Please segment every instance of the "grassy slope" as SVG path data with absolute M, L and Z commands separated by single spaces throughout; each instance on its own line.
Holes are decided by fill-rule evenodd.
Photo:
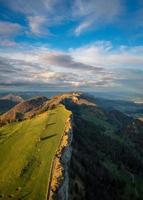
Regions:
M 0 179 L 0 195 L 5 199 L 9 198 L 9 194 L 13 199 L 28 199 L 41 200 L 46 199 L 46 195 L 48 187 L 48 182 L 52 160 L 54 156 L 59 143 L 61 137 L 65 127 L 65 123 L 67 119 L 70 115 L 70 112 L 64 108 L 64 106 L 60 105 L 54 109 L 39 115 L 32 119 L 25 120 L 25 121 L 7 125 L 1 128 L 0 129 Z

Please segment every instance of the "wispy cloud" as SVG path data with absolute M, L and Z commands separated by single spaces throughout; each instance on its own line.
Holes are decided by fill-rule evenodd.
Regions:
M 97 66 L 87 64 L 83 62 L 77 62 L 72 56 L 71 52 L 63 52 L 56 50 L 44 49 L 38 48 L 34 51 L 34 47 L 32 51 L 14 52 L 10 53 L 10 52 L 1 53 L 2 57 L 1 56 L 1 61 L 5 69 L 10 69 L 13 71 L 7 71 L 6 73 L 2 70 L 0 76 L 2 79 L 2 87 L 7 85 L 8 87 L 16 85 L 20 88 L 23 82 L 23 87 L 28 87 L 28 82 L 30 87 L 34 87 L 39 83 L 42 88 L 42 83 L 46 88 L 50 85 L 57 86 L 57 88 L 69 87 L 70 88 L 91 88 L 99 86 L 108 86 L 113 84 L 113 79 L 111 71 L 106 71 L 102 68 Z M 10 74 L 13 73 L 13 76 Z M 19 87 L 18 85 L 19 82 Z
M 19 34 L 20 31 L 22 31 L 22 26 L 20 24 L 16 23 L 14 23 L 6 21 L 0 21 L 0 36 L 1 38 L 5 38 L 10 36 L 12 37 L 18 34 Z
M 75 0 L 75 2 L 73 6 L 73 16 L 77 19 L 79 20 L 79 24 L 75 29 L 75 33 L 76 35 L 80 35 L 81 33 L 89 28 L 96 29 L 100 26 L 102 26 L 107 23 L 111 23 L 116 20 L 117 17 L 122 13 L 122 9 L 123 5 L 122 5 L 120 0 L 99 0 L 101 1 L 95 0 L 91 0 L 87 1 L 83 0 Z
M 106 68 L 113 68 L 114 70 L 123 68 L 142 68 L 143 64 L 143 46 L 137 46 L 133 47 L 123 46 L 122 45 L 115 48 L 114 47 L 111 42 L 99 41 L 101 42 L 96 42 L 93 44 L 86 45 L 82 47 L 71 50 L 71 54 L 74 59 L 79 62 L 83 62 L 90 65 L 99 66 Z
M 99 27 L 109 23 L 115 22 L 118 16 L 122 15 L 123 6 L 121 0 L 90 0 L 88 1 L 84 0 L 80 0 L 68 1 L 64 0 L 60 1 L 56 0 L 29 0 L 28 3 L 24 3 L 23 0 L 17 0 L 13 1 L 9 0 L 2 0 L 3 4 L 7 6 L 12 10 L 19 13 L 23 14 L 28 21 L 28 26 L 30 27 L 30 31 L 38 36 L 41 34 L 44 28 L 44 33 L 49 33 L 49 27 L 53 26 L 57 24 L 65 23 L 68 21 L 76 22 L 74 29 L 74 34 L 79 35 L 83 32 L 89 29 L 96 29 Z
M 67 9 L 67 5 L 66 1 L 62 0 L 62 2 L 57 0 L 30 0 L 26 3 L 22 1 L 24 0 L 17 0 L 13 1 L 9 0 L 2 0 L 2 3 L 10 9 L 15 12 L 22 14 L 28 22 L 28 28 L 31 33 L 38 36 L 47 34 L 51 31 L 49 31 L 49 27 L 50 27 L 53 25 L 61 23 L 61 21 L 65 21 L 67 19 L 66 14 L 66 13 L 70 13 L 68 11 L 69 8 L 70 11 L 70 7 L 68 8 Z
M 7 21 L 2 21 L 1 19 L 0 24 L 0 46 L 3 47 L 11 47 L 16 45 L 16 41 L 15 43 L 14 39 L 16 36 L 21 34 L 24 29 L 20 24 L 16 23 L 9 22 Z
M 45 31 L 44 26 L 47 22 L 46 18 L 43 16 L 29 16 L 28 18 L 28 22 L 30 30 L 31 33 L 37 36 L 46 35 L 48 32 L 48 30 L 46 30 Z
M 65 88 L 89 89 L 93 90 L 97 87 L 103 88 L 106 87 L 114 88 L 119 87 L 126 86 L 127 89 L 132 86 L 132 89 L 137 90 L 142 88 L 138 86 L 142 84 L 143 76 L 143 46 L 133 47 L 124 46 L 114 47 L 111 42 L 100 41 L 93 44 L 86 45 L 79 48 L 71 49 L 66 52 L 62 51 L 54 50 L 47 48 L 37 48 L 33 47 L 33 49 L 29 50 L 14 51 L 10 52 L 6 51 L 1 53 L 1 70 L 0 77 L 2 85 L 1 88 L 8 86 L 9 87 L 21 87 L 30 88 L 35 88 L 39 83 L 39 87 L 47 89 L 50 87 Z M 13 73 L 13 76 L 10 74 Z
M 0 46 L 3 47 L 12 47 L 17 45 L 17 43 L 16 42 L 12 40 L 4 39 L 5 40 L 0 40 Z
M 25 26 L 26 31 L 31 33 L 35 36 L 43 36 L 43 38 L 46 34 L 55 35 L 51 33 L 53 29 L 50 27 L 54 27 L 58 25 L 71 23 L 71 27 L 68 27 L 67 36 L 70 31 L 70 35 L 79 36 L 84 32 L 89 31 L 93 31 L 95 32 L 107 26 L 113 25 L 117 28 L 119 28 L 123 31 L 127 32 L 131 32 L 132 38 L 135 34 L 135 37 L 142 37 L 143 35 L 142 29 L 141 29 L 143 25 L 142 20 L 143 14 L 143 4 L 139 1 L 135 1 L 135 11 L 128 9 L 128 1 L 130 0 L 125 1 L 121 0 L 87 0 L 89 1 L 83 0 L 75 0 L 71 1 L 61 0 L 62 1 L 56 0 L 30 0 L 26 3 L 22 0 L 1 0 L 1 4 L 6 8 L 12 11 L 15 15 L 20 15 L 24 24 L 27 19 L 27 24 Z M 134 27 L 131 25 L 134 24 Z

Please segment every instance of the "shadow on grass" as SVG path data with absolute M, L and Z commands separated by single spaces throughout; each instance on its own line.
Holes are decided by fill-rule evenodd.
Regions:
M 49 116 L 54 115 L 57 113 L 55 112 L 51 113 L 50 112 Z
M 41 141 L 49 139 L 56 136 L 58 134 L 52 134 L 52 135 L 40 137 L 40 139 Z
M 48 124 L 47 125 L 47 126 L 56 124 L 56 122 L 52 122 Z
M 24 199 L 32 193 L 33 192 L 29 192 L 23 195 L 19 198 L 17 199 L 20 200 Z
M 46 129 L 50 126 L 56 124 L 56 122 L 52 122 L 48 124 L 45 126 L 45 130 Z

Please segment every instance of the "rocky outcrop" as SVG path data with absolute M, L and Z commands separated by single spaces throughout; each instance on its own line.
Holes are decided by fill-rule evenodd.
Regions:
M 49 185 L 49 190 L 47 199 L 50 200 L 57 199 L 68 200 L 68 196 L 69 192 L 68 193 L 69 185 L 69 175 L 68 170 L 72 152 L 71 144 L 72 140 L 72 117 L 70 117 L 67 121 L 65 128 L 65 130 L 63 136 L 62 136 L 60 144 L 55 156 L 54 161 L 53 159 L 53 164 L 51 172 L 51 177 Z

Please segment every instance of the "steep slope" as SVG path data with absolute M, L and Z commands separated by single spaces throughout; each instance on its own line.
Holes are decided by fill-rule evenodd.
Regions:
M 17 103 L 10 100 L 4 99 L 0 99 L 0 114 L 4 114 L 2 113 L 6 112 L 17 104 Z
M 32 116 L 36 113 L 37 110 L 39 110 L 47 99 L 46 97 L 37 97 L 30 99 L 26 101 L 24 101 L 18 104 L 10 110 L 2 115 L 0 118 L 1 124 L 6 124 L 8 122 L 13 122 L 17 120 L 21 120 Z
M 100 106 L 79 105 L 71 102 L 66 103 L 67 108 L 72 110 L 74 122 L 72 147 L 73 151 L 70 170 L 70 200 L 90 200 L 94 199 L 101 200 L 113 200 L 111 199 L 120 200 L 136 200 L 143 199 L 143 159 L 142 161 L 143 153 L 143 123 L 115 110 L 110 111 L 102 109 Z
M 63 105 L 59 105 L 55 108 L 47 111 L 31 119 L 27 119 L 21 122 L 11 123 L 0 128 L 0 192 L 0 198 L 5 200 L 9 198 L 19 200 L 17 199 L 36 200 L 46 200 L 47 198 L 49 184 L 51 177 L 51 170 L 54 159 L 56 154 L 59 147 L 60 142 L 63 135 L 66 127 L 66 122 L 70 119 L 71 112 L 66 109 Z M 56 171 L 53 172 L 56 173 Z
M 0 195 L 3 199 L 12 198 L 42 200 L 49 199 L 68 200 L 142 200 L 143 198 L 143 145 L 143 122 L 126 115 L 119 110 L 101 105 L 96 99 L 88 95 L 79 93 L 66 93 L 54 97 L 49 100 L 42 97 L 35 98 L 21 103 L 16 106 L 4 115 L 6 122 L 26 119 L 20 122 L 11 123 L 0 128 L 0 137 L 1 141 L 0 148 L 0 164 L 1 162 L 0 172 L 2 179 L 0 187 Z M 67 146 L 71 141 L 69 131 L 65 131 L 65 126 L 69 125 L 69 117 L 72 113 L 72 122 L 73 136 L 71 147 Z
M 9 94 L 7 95 L 6 95 L 0 98 L 0 114 L 6 112 L 17 104 L 23 101 L 23 100 L 20 96 L 12 95 L 14 94 Z

